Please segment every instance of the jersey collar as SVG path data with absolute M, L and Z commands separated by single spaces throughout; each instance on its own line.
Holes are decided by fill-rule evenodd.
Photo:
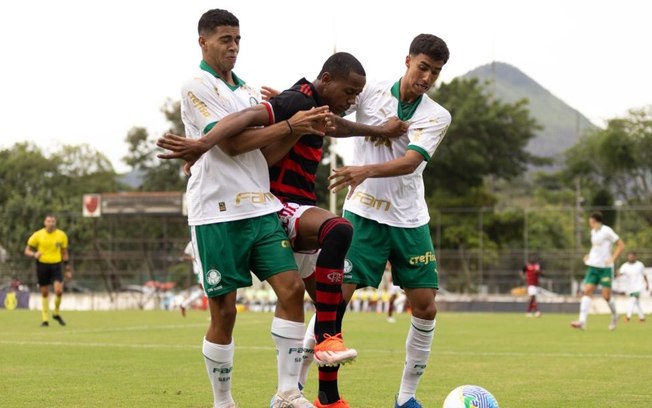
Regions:
M 215 77 L 221 80 L 233 91 L 234 91 L 246 83 L 238 77 L 232 71 L 232 78 L 236 85 L 231 85 L 226 82 L 214 69 L 203 60 L 202 60 L 200 64 L 200 68 L 205 71 L 210 73 Z
M 400 96 L 400 86 L 401 78 L 391 87 L 391 93 L 398 101 L 398 116 L 402 121 L 406 121 L 412 118 L 423 97 L 421 94 L 414 102 L 410 103 L 402 102 Z

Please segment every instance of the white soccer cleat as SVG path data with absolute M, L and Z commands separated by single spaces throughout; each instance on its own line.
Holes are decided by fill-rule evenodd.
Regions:
M 388 317 L 387 320 L 388 323 L 396 323 L 396 319 L 393 317 Z
M 616 317 L 613 317 L 608 327 L 609 330 L 612 331 L 616 329 L 618 320 L 618 319 L 617 315 Z
M 302 393 L 297 390 L 290 390 L 275 394 L 270 403 L 270 408 L 316 408 L 313 404 L 302 395 Z
M 340 333 L 336 334 L 338 335 L 332 336 L 325 334 L 322 342 L 314 346 L 314 360 L 317 365 L 322 366 L 335 366 L 352 362 L 357 356 L 357 350 L 346 348 Z
M 586 329 L 586 325 L 584 322 L 578 321 L 574 321 L 572 322 L 571 323 L 571 327 L 582 330 L 584 330 Z

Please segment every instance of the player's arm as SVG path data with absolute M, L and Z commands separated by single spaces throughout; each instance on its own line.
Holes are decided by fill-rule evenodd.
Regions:
M 617 243 L 616 241 L 616 246 L 612 256 L 610 260 L 611 261 L 611 265 L 615 264 L 615 262 L 624 250 L 625 249 L 625 245 L 622 239 L 618 239 Z
M 393 138 L 401 136 L 408 130 L 409 124 L 401 120 L 397 117 L 391 117 L 385 122 L 379 126 L 368 125 L 348 120 L 336 115 L 332 115 L 333 129 L 327 132 L 327 135 L 333 137 L 344 137 L 361 136 L 378 137 Z
M 30 246 L 29 244 L 25 247 L 24 251 L 24 255 L 31 258 L 38 259 L 40 258 L 40 253 L 38 252 L 36 247 Z
M 297 112 L 290 119 L 276 123 L 272 125 L 260 128 L 247 129 L 236 136 L 219 142 L 218 146 L 229 155 L 233 156 L 261 148 L 269 164 L 269 162 L 267 150 L 272 154 L 276 151 L 268 148 L 273 145 L 280 145 L 285 150 L 277 160 L 280 160 L 301 136 L 305 134 L 311 134 L 324 135 L 323 129 L 326 122 L 330 120 L 330 114 L 328 110 L 328 106 L 321 107 Z
M 192 139 L 170 133 L 166 133 L 164 137 L 160 138 L 156 141 L 157 146 L 170 151 L 172 153 L 163 153 L 156 156 L 162 159 L 174 159 L 179 158 L 193 164 L 200 156 L 221 141 L 237 135 L 249 127 L 266 125 L 270 123 L 270 116 L 266 107 L 262 105 L 257 105 L 228 115 L 216 123 L 205 135 L 198 139 Z
M 409 149 L 403 157 L 381 163 L 359 166 L 346 166 L 333 170 L 334 174 L 329 177 L 329 181 L 333 182 L 329 186 L 329 190 L 333 192 L 337 192 L 350 185 L 349 197 L 351 196 L 356 187 L 368 178 L 375 178 L 392 177 L 410 174 L 424 161 L 424 156 L 419 152 Z

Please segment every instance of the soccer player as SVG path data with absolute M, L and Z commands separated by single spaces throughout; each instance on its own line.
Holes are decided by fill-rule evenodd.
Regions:
M 539 277 L 543 275 L 540 265 L 534 256 L 531 256 L 526 264 L 520 272 L 521 277 L 526 280 L 527 289 L 530 299 L 527 310 L 527 316 L 530 317 L 534 316 L 539 318 L 541 315 L 537 302 L 537 295 L 539 292 Z
M 619 272 L 619 276 L 625 276 L 627 279 L 627 293 L 630 297 L 627 312 L 624 321 L 628 323 L 635 308 L 640 322 L 645 322 L 645 316 L 640 304 L 640 293 L 644 290 L 649 290 L 649 283 L 646 275 L 645 274 L 645 267 L 643 263 L 637 259 L 637 253 L 631 250 L 627 255 L 627 262 L 621 265 Z
M 583 294 L 580 305 L 579 320 L 571 322 L 571 327 L 583 330 L 586 328 L 591 299 L 597 285 L 601 286 L 602 296 L 608 304 L 612 314 L 612 318 L 608 328 L 613 331 L 616 327 L 618 318 L 614 300 L 612 297 L 613 265 L 623 251 L 625 246 L 623 241 L 610 227 L 602 223 L 603 217 L 601 212 L 595 211 L 589 216 L 589 223 L 591 230 L 591 248 L 589 254 L 584 256 L 584 261 L 587 266 L 587 271 L 584 280 Z
M 29 257 L 35 259 L 38 284 L 40 288 L 42 299 L 42 327 L 49 327 L 49 285 L 53 285 L 55 295 L 53 317 L 62 327 L 66 325 L 60 314 L 60 307 L 64 288 L 62 272 L 62 264 L 67 275 L 71 277 L 72 271 L 69 264 L 68 241 L 66 233 L 56 227 L 56 219 L 55 215 L 47 214 L 44 220 L 44 227 L 31 235 L 24 250 L 24 254 Z
M 223 145 L 212 148 L 192 165 L 187 188 L 188 217 L 193 244 L 203 276 L 202 281 L 208 300 L 211 319 L 202 347 L 206 367 L 214 395 L 214 408 L 236 407 L 231 391 L 231 380 L 233 372 L 234 341 L 232 336 L 236 315 L 236 290 L 252 284 L 251 273 L 270 284 L 278 298 L 271 327 L 272 337 L 277 350 L 277 389 L 274 407 L 314 407 L 300 393 L 297 383 L 302 356 L 302 343 L 304 330 L 303 297 L 304 290 L 288 240 L 275 213 L 282 208 L 281 202 L 269 191 L 268 167 L 258 147 L 294 133 L 320 133 L 313 125 L 316 120 L 320 125 L 328 114 L 326 108 L 300 113 L 281 123 L 263 128 L 248 130 L 245 138 L 250 149 L 240 155 Z M 198 23 L 199 45 L 203 56 L 198 73 L 182 87 L 181 113 L 187 136 L 193 139 L 202 137 L 231 113 L 240 111 L 261 101 L 260 94 L 233 73 L 241 38 L 238 19 L 227 10 L 213 9 L 203 14 Z
M 406 342 L 406 356 L 403 374 L 395 407 L 412 408 L 422 407 L 415 396 L 419 380 L 427 365 L 435 329 L 436 304 L 435 299 L 438 287 L 437 263 L 428 224 L 430 218 L 424 192 L 422 173 L 444 136 L 451 120 L 449 112 L 425 94 L 431 89 L 449 58 L 449 49 L 442 39 L 430 34 L 420 34 L 413 39 L 405 60 L 406 70 L 401 79 L 368 84 L 357 99 L 355 107 L 357 121 L 369 125 L 383 123 L 389 116 L 398 114 L 400 119 L 409 123 L 408 132 L 397 139 L 385 140 L 371 137 L 354 139 L 353 165 L 336 169 L 332 177 L 331 191 L 338 191 L 348 185 L 350 191 L 344 204 L 344 217 L 350 221 L 356 231 L 348 254 L 343 289 L 346 300 L 350 299 L 355 289 L 370 286 L 377 288 L 381 281 L 386 262 L 391 262 L 394 283 L 403 288 L 412 309 L 411 323 Z
M 197 262 L 197 258 L 194 254 L 194 251 L 191 240 L 185 247 L 183 255 L 183 259 L 192 262 L 192 267 L 193 273 L 197 282 L 197 284 L 194 288 L 190 294 L 180 305 L 180 310 L 183 317 L 186 317 L 186 309 L 204 296 L 203 287 L 201 283 L 201 271 L 199 263 Z
M 309 354 L 314 351 L 314 358 L 320 367 L 319 393 L 315 405 L 319 407 L 338 408 L 349 407 L 340 396 L 337 385 L 338 366 L 357 357 L 357 352 L 344 346 L 341 334 L 341 317 L 346 306 L 341 291 L 344 261 L 352 235 L 352 229 L 348 221 L 316 206 L 315 181 L 317 168 L 322 156 L 323 139 L 320 135 L 308 134 L 297 138 L 290 137 L 267 146 L 263 150 L 270 167 L 271 190 L 285 205 L 278 215 L 289 236 L 306 288 L 316 305 L 315 319 L 309 325 L 304 351 Z M 191 163 L 219 139 L 227 137 L 234 150 L 245 141 L 240 137 L 231 138 L 232 134 L 254 124 L 267 124 L 282 121 L 299 111 L 326 104 L 332 113 L 338 115 L 344 113 L 362 90 L 366 81 L 365 72 L 359 61 L 351 54 L 339 52 L 326 59 L 316 80 L 309 82 L 304 77 L 291 88 L 276 95 L 260 105 L 241 112 L 240 116 L 248 115 L 249 120 L 241 120 L 232 127 L 229 121 L 235 122 L 241 119 L 236 115 L 224 120 L 198 142 L 171 135 L 159 140 L 158 145 L 174 152 L 160 157 L 166 158 L 182 157 Z M 405 124 L 395 118 L 380 126 L 363 126 L 349 127 L 333 134 L 340 136 L 351 136 L 355 134 L 368 134 L 383 138 L 398 136 L 404 132 Z M 307 370 L 302 372 L 303 383 Z

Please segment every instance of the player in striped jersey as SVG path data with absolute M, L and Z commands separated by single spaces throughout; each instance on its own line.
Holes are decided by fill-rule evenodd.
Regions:
M 339 408 L 349 406 L 339 395 L 337 384 L 338 365 L 356 358 L 357 352 L 344 346 L 341 335 L 341 320 L 346 306 L 341 290 L 344 261 L 352 235 L 352 229 L 348 221 L 316 206 L 315 181 L 317 167 L 322 157 L 323 137 L 307 133 L 299 138 L 290 137 L 265 147 L 263 151 L 270 166 L 271 191 L 282 200 L 284 206 L 279 215 L 292 244 L 306 288 L 315 302 L 317 311 L 314 321 L 314 332 L 308 328 L 304 349 L 314 349 L 314 357 L 320 368 L 319 394 L 315 404 L 319 407 Z M 224 120 L 199 141 L 188 140 L 172 135 L 165 135 L 170 144 L 159 144 L 175 152 L 169 156 L 184 158 L 192 162 L 222 137 L 235 145 L 241 142 L 241 137 L 230 139 L 231 135 L 252 124 L 259 124 L 265 120 L 270 124 L 282 121 L 300 111 L 326 104 L 335 115 L 344 113 L 363 89 L 366 79 L 363 67 L 351 54 L 339 52 L 327 59 L 315 81 L 309 82 L 304 77 L 291 88 L 275 96 L 268 101 Z M 380 138 L 398 136 L 404 132 L 405 124 L 395 118 L 379 126 L 358 126 L 347 129 L 337 136 L 370 135 Z M 242 121 L 232 127 L 227 121 L 235 122 L 248 114 L 250 122 Z

